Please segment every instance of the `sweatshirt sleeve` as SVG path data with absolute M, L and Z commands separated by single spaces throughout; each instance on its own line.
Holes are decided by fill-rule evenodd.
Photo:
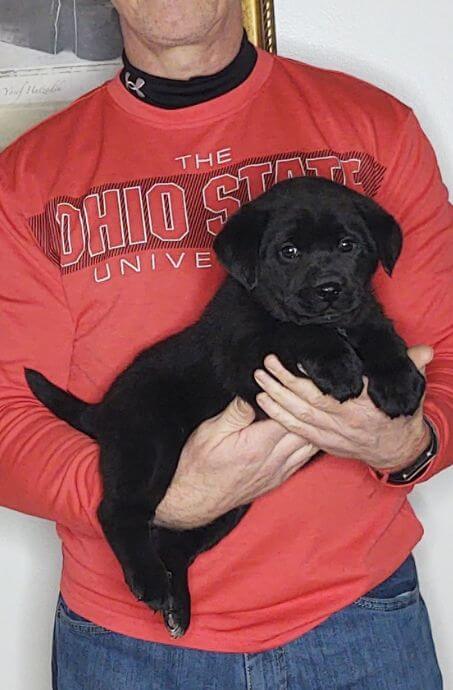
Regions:
M 448 192 L 442 181 L 433 149 L 413 113 L 410 112 L 397 141 L 391 143 L 392 156 L 383 185 L 376 200 L 394 216 L 401 225 L 403 233 L 403 250 L 390 279 L 380 271 L 376 287 L 387 314 L 393 319 L 396 329 L 409 345 L 428 344 L 434 348 L 434 359 L 427 369 L 427 390 L 423 410 L 436 429 L 439 440 L 439 451 L 431 466 L 417 482 L 422 482 L 453 463 L 453 210 L 448 198 Z
M 101 481 L 98 469 L 98 447 L 93 441 L 56 418 L 37 401 L 29 390 L 24 377 L 24 366 L 39 370 L 60 386 L 67 387 L 74 335 L 74 326 L 66 302 L 59 270 L 42 252 L 16 202 L 0 174 L 0 254 L 2 267 L 0 277 L 0 505 L 25 513 L 54 521 L 73 530 L 91 534 L 100 532 L 96 511 L 101 495 Z

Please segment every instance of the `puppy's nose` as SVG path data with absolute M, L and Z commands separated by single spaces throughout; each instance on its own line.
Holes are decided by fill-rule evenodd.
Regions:
M 333 301 L 338 298 L 342 290 L 342 287 L 340 283 L 332 281 L 319 284 L 315 286 L 315 290 L 318 296 L 322 299 L 328 301 Z

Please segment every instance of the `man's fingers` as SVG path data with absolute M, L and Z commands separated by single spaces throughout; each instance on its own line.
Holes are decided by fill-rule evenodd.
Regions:
M 217 428 L 217 433 L 227 435 L 241 430 L 249 426 L 255 420 L 255 412 L 249 404 L 237 396 L 231 402 L 220 414 L 210 420 L 210 422 L 216 424 Z
M 310 414 L 310 406 L 295 393 L 263 370 L 256 370 L 254 374 L 255 379 L 262 389 L 266 392 L 275 400 L 286 407 L 290 412 L 300 418 L 304 418 Z
M 284 470 L 290 474 L 304 466 L 310 460 L 311 460 L 314 455 L 319 452 L 319 448 L 316 447 L 311 444 L 306 445 L 295 450 L 286 460 L 285 463 Z
M 312 447 L 301 435 L 288 432 L 286 428 L 280 427 L 284 429 L 284 433 L 277 443 L 271 448 L 272 457 L 275 458 L 275 462 L 280 465 L 295 453 L 301 451 L 305 452 Z
M 337 413 L 340 403 L 331 396 L 323 394 L 317 387 L 311 379 L 295 376 L 287 370 L 276 356 L 272 354 L 266 357 L 264 361 L 264 366 L 284 387 L 293 392 L 301 399 L 318 410 L 323 410 L 331 414 Z
M 266 393 L 259 393 L 256 399 L 258 404 L 266 413 L 271 418 L 287 429 L 290 433 L 297 434 L 306 439 L 308 443 L 321 447 L 322 436 L 325 432 L 300 420 L 285 409 L 269 395 Z
M 289 389 L 282 383 L 262 370 L 256 370 L 254 375 L 256 380 L 262 389 L 275 401 L 283 407 L 296 418 L 309 424 L 321 428 L 330 428 L 332 424 L 331 416 L 320 409 L 310 404 L 300 397 L 299 393 Z
M 425 345 L 419 345 L 409 348 L 407 353 L 410 358 L 418 369 L 423 372 L 425 367 L 432 361 L 434 354 L 433 348 L 429 346 Z
M 287 429 L 273 419 L 268 419 L 256 422 L 249 427 L 240 432 L 239 443 L 243 443 L 252 450 L 259 448 L 263 451 L 263 456 L 274 452 L 279 448 L 279 444 L 289 435 Z

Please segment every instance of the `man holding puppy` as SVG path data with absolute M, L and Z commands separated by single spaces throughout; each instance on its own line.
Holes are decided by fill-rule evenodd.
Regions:
M 125 67 L 119 78 L 97 89 L 20 139 L 1 156 L 0 165 L 1 198 L 0 247 L 4 261 L 1 297 L 0 440 L 0 504 L 56 521 L 63 544 L 64 565 L 54 644 L 54 688 L 60 690 L 250 688 L 397 690 L 438 690 L 442 684 L 411 553 L 422 531 L 406 499 L 411 487 L 447 466 L 452 456 L 453 374 L 450 367 L 453 339 L 451 212 L 431 148 L 411 111 L 390 96 L 357 80 L 258 52 L 243 38 L 240 0 L 172 0 L 116 0 L 125 43 Z M 101 494 L 96 444 L 53 417 L 34 400 L 23 379 L 23 366 L 39 369 L 53 381 L 89 401 L 97 401 L 113 379 L 139 350 L 195 321 L 223 278 L 210 248 L 227 217 L 278 181 L 302 174 L 326 176 L 373 197 L 401 222 L 405 246 L 392 279 L 379 272 L 375 280 L 376 293 L 409 346 L 412 359 L 428 377 L 427 395 L 413 417 L 391 420 L 376 409 L 366 394 L 342 405 L 321 394 L 310 381 L 292 377 L 270 353 L 256 377 L 264 391 L 257 400 L 272 419 L 254 424 L 253 409 L 235 399 L 223 413 L 199 426 L 187 443 L 174 480 L 157 513 L 158 523 L 182 530 L 205 524 L 232 508 L 258 498 L 238 528 L 191 567 L 192 625 L 183 640 L 171 641 L 160 619 L 133 598 L 95 518 Z M 298 472 L 320 448 L 324 454 Z

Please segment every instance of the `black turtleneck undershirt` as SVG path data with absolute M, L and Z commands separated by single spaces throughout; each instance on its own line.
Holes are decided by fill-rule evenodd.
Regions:
M 187 107 L 211 100 L 232 90 L 245 81 L 252 71 L 257 61 L 257 52 L 255 48 L 248 40 L 245 31 L 240 49 L 234 60 L 219 72 L 213 75 L 194 77 L 188 80 L 182 80 L 168 79 L 151 75 L 133 66 L 123 51 L 123 59 L 124 67 L 119 77 L 126 89 L 138 99 L 151 105 L 166 109 L 174 109 Z

